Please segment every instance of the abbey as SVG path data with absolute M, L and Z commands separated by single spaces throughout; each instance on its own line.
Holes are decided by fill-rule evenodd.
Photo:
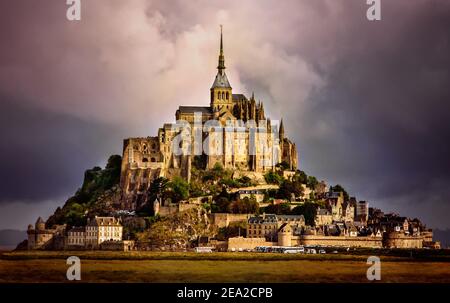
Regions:
M 180 106 L 175 114 L 176 123 L 165 123 L 158 131 L 158 135 L 154 137 L 138 138 L 129 138 L 124 140 L 121 174 L 121 187 L 124 194 L 125 208 L 133 209 L 140 205 L 139 195 L 145 192 L 149 187 L 152 180 L 159 177 L 171 178 L 179 175 L 189 181 L 192 166 L 202 169 L 210 169 L 219 164 L 223 167 L 244 174 L 249 172 L 262 173 L 275 169 L 277 164 L 281 163 L 290 170 L 296 170 L 298 166 L 296 145 L 285 136 L 283 121 L 278 126 L 265 116 L 263 103 L 255 100 L 254 94 L 249 98 L 242 94 L 234 94 L 225 71 L 225 61 L 223 45 L 223 36 L 221 31 L 220 40 L 220 48 L 217 71 L 214 81 L 210 90 L 210 106 Z M 188 124 L 187 130 L 182 126 Z M 184 131 L 185 135 L 181 136 Z

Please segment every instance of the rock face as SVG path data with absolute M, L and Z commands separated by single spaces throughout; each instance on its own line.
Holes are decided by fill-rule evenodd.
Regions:
M 205 236 L 209 237 L 216 234 L 217 230 L 210 222 L 207 213 L 207 211 L 200 206 L 169 216 L 162 218 L 158 221 L 152 224 L 148 230 L 139 234 L 138 237 L 141 249 L 158 250 L 183 250 L 191 247 L 191 243 L 197 241 L 198 237 Z
M 58 207 L 53 215 L 46 222 L 47 228 L 57 224 L 66 224 L 69 226 L 81 226 L 86 224 L 86 217 L 98 215 L 101 216 L 107 215 L 112 211 L 118 208 L 120 203 L 121 191 L 119 186 L 120 174 L 121 157 L 113 154 L 109 159 L 105 168 L 96 167 L 86 170 L 83 183 L 81 187 L 75 194 L 67 200 L 62 208 Z

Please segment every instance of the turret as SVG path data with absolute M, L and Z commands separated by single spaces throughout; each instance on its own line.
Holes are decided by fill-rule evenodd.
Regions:
M 39 217 L 36 222 L 35 225 L 35 229 L 38 230 L 45 230 L 45 223 L 41 217 Z
M 279 138 L 281 144 L 284 140 L 285 134 L 283 122 L 283 120 L 282 118 L 280 123 L 279 130 Z

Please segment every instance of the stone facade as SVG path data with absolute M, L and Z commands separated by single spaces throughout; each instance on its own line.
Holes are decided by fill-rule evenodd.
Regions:
M 201 205 L 197 203 L 187 202 L 173 203 L 166 201 L 165 200 L 163 204 L 159 199 L 157 199 L 153 202 L 153 206 L 154 214 L 156 215 L 163 216 L 167 216 L 171 215 L 191 209 L 200 207 Z
M 259 238 L 263 237 L 271 241 L 275 241 L 277 239 L 279 230 L 287 225 L 294 230 L 305 226 L 305 220 L 303 216 L 289 215 L 264 214 L 261 216 L 253 216 L 248 219 L 247 230 L 247 238 Z
M 180 106 L 174 115 L 178 123 L 166 123 L 158 131 L 158 135 L 154 137 L 138 138 L 129 138 L 124 140 L 121 176 L 121 185 L 124 195 L 124 208 L 133 209 L 146 202 L 144 194 L 153 179 L 163 176 L 169 178 L 176 176 L 181 176 L 189 181 L 194 156 L 200 158 L 202 163 L 202 169 L 210 169 L 218 163 L 224 167 L 238 171 L 250 171 L 262 173 L 274 169 L 278 163 L 283 162 L 292 170 L 297 169 L 298 165 L 296 145 L 285 136 L 283 121 L 277 128 L 265 115 L 263 103 L 255 99 L 254 94 L 249 98 L 242 94 L 233 94 L 232 88 L 225 73 L 223 47 L 221 34 L 221 41 L 218 70 L 216 77 L 210 91 L 210 106 Z M 234 127 L 232 131 L 226 131 L 231 123 Z M 205 153 L 204 146 L 209 152 Z
M 130 251 L 135 250 L 135 242 L 132 240 L 115 240 L 117 241 L 111 240 L 107 240 L 109 241 L 105 241 L 100 244 L 100 249 L 102 250 L 117 251 Z
M 46 223 L 40 216 L 36 222 L 34 227 L 30 224 L 27 229 L 28 241 L 28 249 L 32 250 L 37 249 L 63 249 L 64 247 L 65 231 L 66 225 L 57 225 L 50 229 L 46 227 Z
M 86 244 L 86 236 L 85 227 L 74 227 L 67 232 L 67 236 L 66 247 L 69 248 L 75 248 L 73 249 L 80 248 L 84 248 Z
M 299 236 L 292 236 L 291 243 L 293 246 L 300 245 L 309 245 L 313 246 L 318 245 L 326 246 L 347 247 L 358 247 L 375 248 L 379 248 L 383 247 L 382 237 L 372 236 L 357 237 L 351 236 L 329 236 L 307 235 L 303 235 Z
M 386 232 L 383 237 L 384 247 L 389 248 L 423 248 L 424 238 L 425 240 L 424 236 L 420 235 L 408 235 L 403 233 L 405 232 Z
M 244 222 L 248 222 L 247 221 L 250 215 L 248 214 L 241 214 L 221 213 L 210 213 L 212 214 L 209 214 L 210 223 L 219 228 L 228 227 L 230 223 Z
M 234 249 L 235 251 L 242 249 L 244 250 L 249 249 L 255 249 L 255 247 L 260 246 L 273 246 L 277 244 L 277 242 L 273 242 L 265 241 L 267 240 L 263 237 L 251 238 L 238 237 L 228 238 L 228 249 L 229 251 Z
M 105 241 L 122 241 L 122 236 L 123 228 L 119 220 L 113 217 L 97 217 L 97 216 L 87 222 L 85 236 L 86 234 L 86 248 L 91 249 L 98 249 L 100 244 Z

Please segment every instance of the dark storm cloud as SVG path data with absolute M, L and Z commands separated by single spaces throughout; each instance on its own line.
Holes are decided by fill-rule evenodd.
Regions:
M 29 1 L 17 0 L 0 3 L 0 51 L 1 181 L 0 200 L 5 204 L 17 201 L 39 202 L 59 199 L 72 193 L 80 184 L 85 169 L 105 162 L 109 154 L 120 152 L 123 137 L 155 135 L 161 123 L 171 121 L 178 105 L 206 105 L 217 62 L 218 24 L 224 24 L 227 74 L 235 92 L 249 94 L 253 91 L 266 104 L 266 112 L 273 120 L 283 116 L 287 134 L 298 144 L 301 169 L 332 184 L 341 183 L 354 195 L 384 209 L 422 218 L 430 226 L 449 227 L 450 205 L 447 190 L 450 179 L 449 141 L 450 131 L 450 45 L 450 2 L 444 0 L 382 1 L 382 21 L 369 23 L 366 18 L 367 5 L 365 0 L 226 1 L 83 1 L 82 21 L 74 24 L 65 20 L 65 1 Z M 4 213 L 11 217 L 15 210 L 11 207 Z
M 311 171 L 316 171 L 322 176 L 330 176 L 333 181 L 344 183 L 359 197 L 371 199 L 372 205 L 424 218 L 429 225 L 448 226 L 450 203 L 447 193 L 450 180 L 450 122 L 450 5 L 441 1 L 427 1 L 415 6 L 414 11 L 405 6 L 403 12 L 399 3 L 383 2 L 383 22 L 369 23 L 357 19 L 349 20 L 347 35 L 341 36 L 341 44 L 349 46 L 337 51 L 336 63 L 326 71 L 326 86 L 311 96 L 305 125 L 324 123 L 334 129 L 324 137 L 306 139 L 303 144 L 304 157 L 314 159 L 306 164 Z M 323 156 L 325 166 L 315 161 Z
M 55 113 L 21 105 L 19 100 L 0 97 L 0 127 L 2 168 L 0 172 L 0 203 L 45 201 L 56 197 L 60 198 L 76 190 L 77 186 L 81 184 L 84 170 L 89 167 L 102 164 L 107 154 L 114 152 L 120 152 L 120 137 L 115 137 L 115 129 L 111 126 L 84 120 L 59 113 Z

